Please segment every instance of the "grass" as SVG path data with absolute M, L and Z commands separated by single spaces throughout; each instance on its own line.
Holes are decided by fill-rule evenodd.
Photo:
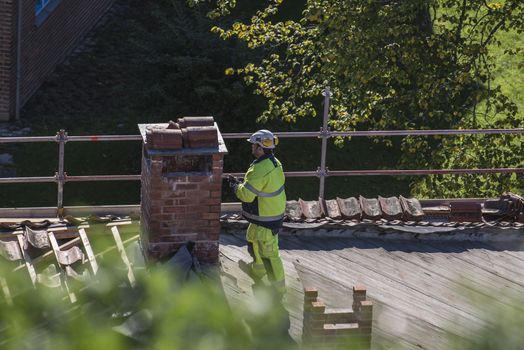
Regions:
M 495 59 L 496 68 L 493 72 L 495 85 L 500 85 L 503 92 L 517 105 L 519 118 L 522 122 L 522 126 L 524 126 L 524 94 L 523 90 L 524 82 L 524 52 L 514 55 L 505 54 L 504 51 L 509 48 L 513 49 L 521 47 L 524 51 L 524 36 L 513 31 L 508 32 L 501 32 L 499 35 L 500 41 L 504 44 L 501 46 L 492 45 L 490 49 Z

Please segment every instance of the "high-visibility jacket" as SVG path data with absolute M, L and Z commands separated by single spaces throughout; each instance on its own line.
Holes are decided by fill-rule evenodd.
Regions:
M 285 179 L 282 166 L 279 160 L 271 154 L 261 156 L 252 163 L 245 176 L 244 181 L 237 186 L 235 192 L 236 196 L 242 203 L 242 213 L 245 219 L 250 222 L 271 229 L 277 229 L 282 227 L 286 203 L 286 197 L 284 187 Z

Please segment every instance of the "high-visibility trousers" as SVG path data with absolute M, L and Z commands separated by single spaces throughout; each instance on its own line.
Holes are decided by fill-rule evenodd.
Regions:
M 269 280 L 277 292 L 281 294 L 285 294 L 285 274 L 283 264 L 279 254 L 278 239 L 278 234 L 273 234 L 272 230 L 255 224 L 250 224 L 247 231 L 246 238 L 248 242 L 248 250 L 253 259 L 251 266 L 252 272 L 256 277 L 261 278 L 267 274 Z

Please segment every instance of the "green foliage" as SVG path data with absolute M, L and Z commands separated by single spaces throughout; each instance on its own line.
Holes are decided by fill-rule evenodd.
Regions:
M 361 2 L 367 12 L 351 12 L 348 8 L 358 3 L 352 0 L 338 9 L 336 1 L 323 3 L 294 0 L 269 3 L 276 13 L 262 19 L 250 18 L 257 10 L 264 11 L 268 2 L 241 2 L 221 1 L 223 13 L 231 12 L 230 16 L 209 20 L 204 14 L 211 8 L 190 9 L 180 0 L 151 2 L 119 0 L 115 11 L 89 42 L 97 43 L 64 63 L 24 107 L 22 116 L 35 135 L 51 135 L 63 127 L 71 134 L 136 134 L 136 123 L 161 122 L 187 115 L 214 115 L 223 132 L 245 132 L 263 127 L 254 119 L 262 114 L 265 106 L 262 96 L 253 96 L 251 92 L 261 80 L 251 73 L 262 69 L 262 55 L 279 54 L 281 65 L 274 68 L 285 81 L 289 72 L 285 68 L 297 60 L 290 82 L 284 84 L 267 74 L 268 89 L 277 99 L 264 115 L 274 119 L 262 126 L 277 131 L 318 131 L 318 118 L 301 117 L 291 112 L 297 108 L 315 115 L 321 108 L 320 92 L 329 82 L 339 101 L 347 100 L 348 116 L 334 121 L 332 128 L 353 129 L 463 127 L 523 127 L 524 113 L 514 115 L 503 109 L 497 112 L 493 93 L 500 84 L 500 92 L 511 97 L 521 109 L 524 104 L 521 81 L 524 73 L 524 54 L 510 55 L 523 46 L 524 38 L 517 30 L 522 24 L 516 14 L 499 29 L 487 47 L 487 63 L 493 57 L 498 65 L 489 69 L 495 80 L 477 83 L 474 69 L 470 70 L 468 89 L 479 89 L 478 94 L 492 96 L 468 107 L 469 95 L 465 92 L 463 112 L 450 121 L 433 114 L 419 114 L 418 96 L 422 96 L 421 84 L 414 78 L 412 87 L 395 83 L 414 103 L 404 99 L 379 97 L 377 107 L 385 110 L 384 114 L 372 112 L 368 119 L 349 116 L 373 101 L 366 98 L 368 90 L 375 96 L 386 89 L 378 82 L 398 83 L 402 71 L 393 71 L 395 61 L 385 61 L 396 50 L 405 56 L 412 52 L 407 49 L 430 40 L 439 42 L 460 18 L 460 7 L 452 7 L 457 1 L 438 1 L 439 6 L 429 12 L 435 24 L 431 32 L 425 24 L 407 30 L 406 38 L 398 32 L 411 26 L 380 11 L 376 15 L 376 21 L 363 22 L 362 16 L 370 14 L 372 3 Z M 512 137 L 514 141 L 497 142 L 492 145 L 508 144 L 503 157 L 476 156 L 480 143 L 461 144 L 463 139 L 406 138 L 402 141 L 398 138 L 391 139 L 392 147 L 355 137 L 342 148 L 330 147 L 327 163 L 331 170 L 393 168 L 436 168 L 517 167 L 522 137 Z M 329 178 L 326 183 L 328 196 L 385 195 L 410 195 L 407 183 L 411 181 L 414 195 L 433 197 L 445 194 L 452 196 L 485 196 L 504 188 L 522 191 L 522 175 L 489 177 L 485 187 L 474 183 L 479 176 L 405 177 L 398 181 L 391 177 Z M 66 147 L 66 171 L 71 175 L 140 173 L 140 149 L 136 143 L 111 142 L 89 145 L 82 143 L 68 143 Z M 70 183 L 65 188 L 65 205 L 112 204 L 130 204 L 139 202 L 139 182 L 107 183 Z M 56 145 L 6 145 L 4 151 L 15 156 L 17 176 L 48 176 L 56 171 Z M 56 185 L 38 184 L 0 185 L 5 207 L 50 206 L 56 204 Z M 319 163 L 319 141 L 299 142 L 284 140 L 277 153 L 288 171 L 315 169 Z M 268 37 L 254 30 L 250 35 L 267 44 L 248 50 L 249 43 L 241 40 L 225 42 L 208 30 L 215 24 L 223 30 L 250 28 L 253 19 L 262 30 L 268 30 Z M 250 161 L 249 148 L 241 141 L 228 141 L 229 154 L 225 159 L 225 171 L 245 171 Z M 318 179 L 288 179 L 287 190 L 289 198 L 317 198 Z M 385 46 L 374 49 L 372 43 L 383 45 L 378 32 L 390 30 L 378 18 L 392 26 L 392 33 L 385 36 L 408 47 L 387 51 Z M 486 12 L 466 11 L 467 29 L 472 26 L 470 17 L 503 16 L 500 8 Z M 387 53 L 384 57 L 375 54 L 376 63 L 360 61 L 352 67 L 350 59 L 360 52 L 372 58 L 372 52 Z M 314 55 L 325 56 L 323 46 L 337 48 L 340 59 L 322 61 Z M 307 19 L 301 12 L 307 7 L 313 12 L 332 16 Z M 351 26 L 362 22 L 369 24 L 350 35 Z M 447 103 L 430 100 L 431 104 L 449 110 Z M 316 33 L 322 28 L 316 41 L 300 41 Z M 344 26 L 341 30 L 327 29 L 328 22 Z M 281 120 L 274 116 L 287 108 L 289 115 Z M 455 148 L 468 151 L 468 158 L 454 153 Z M 336 16 L 350 14 L 347 26 Z M 409 65 L 404 69 L 423 70 L 423 65 Z M 364 84 L 358 79 L 357 73 L 373 81 Z M 393 6 L 392 14 L 398 12 L 393 3 L 382 2 L 386 8 Z M 338 48 L 334 41 L 338 35 L 345 46 Z M 424 59 L 424 50 L 415 50 L 413 54 Z M 455 74 L 445 66 L 439 74 Z M 322 62 L 322 68 L 314 68 L 311 62 Z M 466 1 L 469 9 L 480 1 Z M 251 79 L 251 85 L 246 87 L 241 79 Z M 350 91 L 361 88 L 363 97 Z M 399 6 L 416 6 L 412 0 Z M 275 39 L 269 29 L 280 31 Z M 424 24 L 423 15 L 414 22 Z M 434 62 L 429 62 L 431 69 L 438 69 Z M 301 123 L 288 123 L 284 120 L 297 120 Z M 420 40 L 410 44 L 409 37 Z M 430 49 L 428 57 L 437 55 Z M 371 41 L 363 41 L 369 33 Z M 513 13 L 522 9 L 520 3 Z M 500 45 L 495 41 L 500 33 Z
M 286 331 L 286 314 L 272 298 L 271 294 L 260 292 L 255 302 L 251 304 L 236 301 L 229 306 L 219 281 L 211 273 L 204 283 L 194 281 L 181 285 L 176 282 L 181 280 L 175 271 L 158 266 L 146 274 L 137 274 L 138 285 L 134 290 L 126 286 L 126 271 L 116 259 L 108 259 L 104 255 L 96 280 L 86 285 L 78 285 L 72 289 L 78 297 L 77 304 L 71 304 L 62 292 L 39 285 L 38 290 L 28 289 L 15 297 L 13 306 L 6 305 L 0 293 L 0 348 L 5 350 L 34 349 L 42 350 L 91 349 L 164 349 L 168 350 L 187 349 L 209 350 L 232 349 L 298 349 L 297 345 L 290 341 Z M 506 295 L 499 290 L 494 290 L 487 295 L 479 293 L 463 294 L 479 312 L 473 314 L 482 316 L 479 320 L 484 326 L 475 332 L 473 338 L 460 338 L 451 334 L 446 334 L 451 340 L 450 349 L 480 349 L 487 350 L 510 349 L 521 349 L 524 318 L 522 307 L 522 295 Z M 2 259 L 0 263 L 0 276 L 9 280 L 9 286 L 29 286 L 30 282 L 22 269 L 12 275 L 13 266 Z M 373 342 L 373 348 L 400 348 L 393 333 L 390 340 L 386 337 L 376 337 Z M 131 338 L 123 335 L 121 325 L 126 321 L 127 313 L 141 316 L 129 330 L 133 330 Z M 322 347 L 304 344 L 302 349 L 322 349 Z M 351 345 L 341 345 L 340 349 L 354 349 Z M 492 297 L 499 298 L 502 303 L 492 303 Z M 472 299 L 481 295 L 481 300 Z
M 114 261 L 108 262 L 99 270 L 96 280 L 84 287 L 72 289 L 79 299 L 75 305 L 63 298 L 63 293 L 41 286 L 36 290 L 27 290 L 15 297 L 13 306 L 7 306 L 0 295 L 0 348 L 7 350 L 24 349 L 97 349 L 101 348 L 116 349 L 201 349 L 267 349 L 267 338 L 271 335 L 271 344 L 279 349 L 294 349 L 295 345 L 287 335 L 286 320 L 287 316 L 269 294 L 263 294 L 256 306 L 239 303 L 230 308 L 220 284 L 213 278 L 207 279 L 205 283 L 195 281 L 180 285 L 175 271 L 157 266 L 150 273 L 139 276 L 137 288 L 133 289 L 125 286 L 125 276 Z M 19 279 L 17 284 L 29 284 L 20 271 L 13 275 L 7 271 L 13 267 L 5 266 L 3 259 L 0 263 L 1 275 L 10 277 L 10 287 Z M 134 330 L 132 338 L 123 335 L 113 327 L 123 330 L 121 326 L 129 315 L 125 312 L 140 317 L 129 330 Z
M 469 339 L 449 335 L 448 337 L 451 341 L 451 349 L 474 350 L 494 350 L 499 349 L 516 350 L 521 349 L 524 342 L 524 336 L 520 330 L 524 325 L 524 311 L 522 308 L 522 295 L 505 292 L 501 293 L 494 290 L 489 295 L 475 296 L 465 291 L 460 293 L 470 300 L 477 310 L 481 310 L 480 317 L 483 321 L 483 325 L 476 334 L 476 336 Z M 502 303 L 498 304 L 493 302 L 493 298 L 499 299 Z
M 228 27 L 216 26 L 211 29 L 224 39 L 237 39 L 253 49 L 264 48 L 267 55 L 259 62 L 252 62 L 236 70 L 243 77 L 246 84 L 255 86 L 255 92 L 267 100 L 267 109 L 260 115 L 260 120 L 279 119 L 294 123 L 300 117 L 316 115 L 321 92 L 325 86 L 330 86 L 334 93 L 330 106 L 331 126 L 337 130 L 372 128 L 377 130 L 400 129 L 425 129 L 493 127 L 493 118 L 483 125 L 478 122 L 480 102 L 485 109 L 484 116 L 497 115 L 497 126 L 507 128 L 521 126 L 523 117 L 518 114 L 517 106 L 504 92 L 500 85 L 493 83 L 494 59 L 490 53 L 493 47 L 502 46 L 497 34 L 504 32 L 524 33 L 524 2 L 517 0 L 490 2 L 479 0 L 432 0 L 380 1 L 341 0 L 337 1 L 309 0 L 305 2 L 300 19 L 292 20 L 279 18 L 277 14 L 285 1 L 271 0 L 247 21 L 238 20 Z M 421 142 L 407 138 L 403 144 L 404 155 L 400 164 L 410 167 L 422 165 L 440 168 L 445 166 L 472 167 L 516 167 L 515 157 L 490 157 L 488 151 L 477 150 L 478 143 L 443 142 L 434 139 Z M 430 187 L 414 182 L 414 187 L 419 195 L 434 195 L 445 192 L 454 196 L 472 195 L 472 191 L 447 191 L 442 188 L 451 184 L 449 176 L 445 182 L 430 181 L 435 187 Z M 212 18 L 230 14 L 237 1 L 217 0 L 215 9 L 207 14 Z M 451 155 L 448 147 L 473 148 L 475 161 L 465 162 L 459 157 Z M 475 195 L 489 195 L 504 186 L 498 182 L 506 177 L 491 177 L 495 182 L 476 189 Z M 515 138 L 511 141 L 496 141 L 507 146 L 496 150 L 502 154 L 518 153 L 522 138 Z M 509 55 L 518 55 L 523 47 L 506 47 L 504 52 Z M 467 177 L 459 182 L 470 188 L 475 187 Z M 508 186 L 514 188 L 519 186 L 512 177 Z M 190 4 L 195 5 L 203 1 L 191 0 Z
M 450 169 L 473 169 L 481 166 L 487 168 L 495 168 L 504 166 L 524 168 L 524 158 L 519 150 L 522 150 L 522 137 L 517 138 L 513 135 L 470 135 L 444 139 L 438 150 L 434 151 L 431 155 L 436 158 L 443 168 Z M 450 198 L 458 196 L 465 197 L 476 197 L 481 196 L 495 198 L 504 192 L 509 191 L 524 193 L 524 175 L 513 173 L 500 173 L 498 174 L 468 175 L 433 175 L 425 178 L 414 185 L 413 192 L 432 196 L 436 198 Z
M 246 83 L 256 85 L 256 92 L 267 98 L 269 105 L 262 115 L 263 119 L 277 117 L 288 120 L 315 113 L 310 99 L 317 97 L 325 86 L 329 85 L 334 91 L 332 103 L 332 125 L 338 129 L 351 127 L 367 121 L 379 129 L 422 127 L 432 124 L 436 127 L 453 125 L 476 101 L 487 98 L 499 109 L 515 114 L 515 106 L 496 89 L 489 94 L 478 87 L 489 79 L 488 44 L 499 44 L 494 34 L 498 31 L 513 28 L 520 33 L 524 29 L 521 17 L 524 5 L 518 1 L 507 1 L 502 4 L 487 4 L 483 1 L 429 1 L 413 0 L 400 2 L 308 0 L 299 21 L 274 21 L 275 16 L 282 1 L 276 0 L 254 14 L 249 23 L 236 22 L 228 29 L 217 27 L 212 28 L 224 39 L 235 38 L 245 42 L 251 48 L 268 47 L 269 53 L 260 64 L 248 64 L 237 71 L 245 76 Z M 220 13 L 233 6 L 234 2 L 218 1 Z

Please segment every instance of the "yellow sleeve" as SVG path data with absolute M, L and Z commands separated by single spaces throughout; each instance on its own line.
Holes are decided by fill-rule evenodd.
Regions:
M 237 186 L 235 194 L 240 201 L 249 203 L 255 201 L 256 195 L 251 191 L 244 185 L 248 184 L 260 191 L 265 185 L 266 178 L 262 175 L 256 174 L 256 168 L 253 166 L 248 169 L 248 170 L 245 176 L 244 182 Z

